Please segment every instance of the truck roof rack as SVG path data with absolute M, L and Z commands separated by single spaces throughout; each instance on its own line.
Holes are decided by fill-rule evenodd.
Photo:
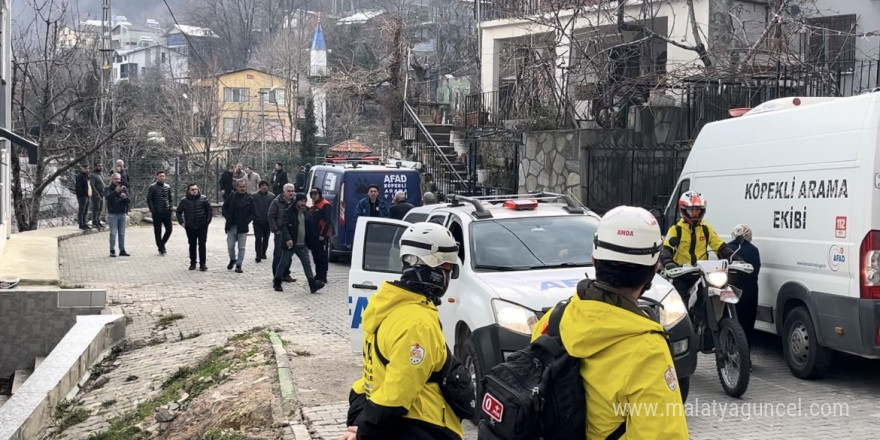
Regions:
M 562 199 L 566 205 L 562 209 L 571 214 L 584 214 L 586 208 L 578 204 L 570 195 L 540 191 L 536 192 L 517 194 L 509 194 L 478 196 L 473 196 L 468 198 L 477 201 L 486 202 L 492 204 L 499 204 L 509 200 L 524 199 L 538 200 L 540 202 L 552 202 Z
M 463 202 L 467 202 L 474 206 L 475 210 L 471 214 L 478 219 L 494 218 L 491 212 L 487 211 L 480 201 L 475 198 L 462 196 L 455 194 L 453 194 L 446 196 L 450 203 L 449 206 L 454 207 L 464 206 Z

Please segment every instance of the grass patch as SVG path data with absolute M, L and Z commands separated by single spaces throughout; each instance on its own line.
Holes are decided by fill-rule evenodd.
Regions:
M 213 428 L 205 433 L 198 437 L 199 440 L 245 440 L 248 438 L 246 435 L 234 430 L 222 430 L 218 428 Z
M 196 338 L 202 335 L 199 331 L 195 331 L 185 335 L 181 332 L 180 332 L 179 336 L 179 340 L 182 341 Z
M 309 351 L 305 350 L 294 350 L 294 352 L 297 356 L 302 357 L 308 357 L 312 355 Z
M 148 438 L 147 434 L 138 429 L 135 425 L 153 416 L 159 408 L 179 399 L 179 392 L 185 389 L 193 400 L 205 391 L 223 380 L 220 373 L 224 370 L 231 371 L 236 360 L 243 360 L 255 355 L 259 352 L 259 347 L 236 354 L 227 350 L 223 347 L 215 347 L 202 359 L 194 366 L 181 367 L 163 382 L 161 394 L 155 398 L 142 402 L 135 410 L 111 421 L 109 429 L 101 433 L 89 437 L 90 440 L 135 440 Z M 247 437 L 237 431 L 219 430 L 211 430 L 198 438 L 208 440 L 233 440 L 246 439 Z M 231 337 L 230 344 L 237 345 L 246 341 L 254 336 L 253 331 Z
M 155 325 L 157 329 L 165 329 L 169 326 L 176 321 L 184 318 L 184 315 L 177 313 L 172 313 L 160 316 Z
M 67 400 L 63 400 L 54 409 L 53 416 L 59 434 L 66 429 L 84 421 L 89 418 L 89 412 L 83 408 L 76 406 L 74 403 Z

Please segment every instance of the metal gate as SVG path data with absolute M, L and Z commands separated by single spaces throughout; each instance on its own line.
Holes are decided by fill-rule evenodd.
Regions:
M 662 210 L 665 206 L 683 167 L 690 150 L 690 145 L 676 145 L 630 146 L 592 145 L 584 148 L 584 156 L 582 176 L 585 176 L 583 191 L 586 206 L 600 214 L 620 205 L 638 206 L 647 209 L 656 208 Z

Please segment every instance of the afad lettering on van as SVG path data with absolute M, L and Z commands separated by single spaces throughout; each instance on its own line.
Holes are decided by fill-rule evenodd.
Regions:
M 582 279 L 565 279 L 563 280 L 551 280 L 541 281 L 540 286 L 540 290 L 544 291 L 552 289 L 571 288 L 576 287 L 581 280 Z
M 407 174 L 386 174 L 383 182 L 384 196 L 390 200 L 399 191 L 407 192 Z
M 785 199 L 848 198 L 847 179 L 803 180 L 798 186 L 796 177 L 792 177 L 791 181 L 779 181 L 761 182 L 759 178 L 754 182 L 745 184 L 745 200 L 778 199 Z
M 368 304 L 369 298 L 364 296 L 357 297 L 353 297 L 349 296 L 348 299 L 349 304 L 354 304 L 352 309 L 350 309 L 350 313 L 352 318 L 351 325 L 351 329 L 356 329 L 360 327 L 362 322 L 362 315 L 364 311 Z

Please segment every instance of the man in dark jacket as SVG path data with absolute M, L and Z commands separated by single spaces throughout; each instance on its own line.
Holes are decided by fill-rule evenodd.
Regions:
M 390 213 L 390 217 L 393 219 L 402 220 L 409 210 L 413 209 L 415 207 L 406 201 L 406 193 L 402 191 L 398 191 L 395 195 L 393 200 L 392 205 L 389 209 Z
M 303 166 L 301 166 L 296 178 L 296 191 L 300 192 L 304 191 L 306 183 L 306 168 Z
M 227 196 L 231 195 L 234 191 L 234 187 L 233 182 L 234 179 L 233 174 L 234 167 L 232 164 L 228 164 L 227 169 L 221 175 L 219 184 L 221 200 L 225 200 Z
M 329 244 L 331 232 L 332 208 L 329 202 L 323 198 L 321 190 L 314 186 L 310 191 L 310 196 L 312 200 L 311 215 L 311 219 L 313 224 L 317 230 L 317 241 L 316 245 L 312 250 L 315 261 L 316 275 L 316 279 L 326 284 L 327 282 Z
M 268 258 L 266 254 L 269 244 L 271 234 L 268 221 L 268 212 L 271 204 L 275 197 L 273 193 L 268 191 L 269 187 L 269 183 L 262 179 L 259 183 L 259 190 L 252 195 L 254 202 L 254 226 L 256 262 L 258 263 Z
M 105 190 L 104 195 L 107 205 L 107 217 L 110 229 L 109 237 L 110 257 L 116 257 L 115 248 L 117 237 L 120 251 L 119 256 L 124 257 L 131 256 L 126 252 L 125 245 L 125 233 L 127 221 L 127 214 L 129 211 L 131 201 L 127 187 L 121 183 L 121 175 L 115 172 L 111 177 L 111 184 Z
M 88 226 L 87 217 L 88 209 L 92 193 L 89 175 L 89 164 L 80 164 L 81 172 L 76 176 L 75 183 L 75 193 L 77 198 L 78 204 L 77 222 L 80 229 L 88 231 L 92 229 Z
M 120 159 L 116 163 L 116 173 L 120 174 L 120 183 L 127 188 L 130 188 L 130 176 L 129 171 L 125 169 L 125 165 L 124 161 Z
M 295 204 L 285 212 L 285 225 L 281 228 L 283 245 L 282 259 L 280 266 L 276 268 L 273 280 L 273 286 L 276 291 L 283 291 L 281 284 L 281 275 L 285 266 L 290 260 L 294 254 L 298 257 L 303 267 L 304 273 L 307 279 L 311 293 L 315 293 L 324 287 L 325 283 L 315 280 L 309 253 L 310 249 L 314 247 L 317 240 L 317 236 L 306 207 L 306 198 L 305 194 L 300 193 L 295 196 Z
M 268 222 L 270 230 L 274 235 L 274 249 L 272 263 L 272 267 L 273 279 L 282 258 L 283 245 L 281 228 L 285 226 L 284 219 L 287 210 L 293 205 L 295 196 L 295 189 L 293 183 L 286 183 L 283 188 L 283 192 L 274 199 L 270 205 L 268 213 Z M 282 281 L 287 282 L 293 282 L 296 280 L 290 276 L 290 259 L 288 259 L 286 264 L 282 269 Z
M 172 233 L 172 217 L 173 201 L 172 192 L 170 186 L 165 184 L 166 178 L 165 170 L 156 172 L 157 181 L 149 187 L 147 197 L 147 204 L 153 220 L 154 234 L 155 240 L 159 253 L 164 256 L 166 253 L 166 244 Z M 162 228 L 164 226 L 165 230 L 164 237 L 162 234 Z
M 750 274 L 734 271 L 730 272 L 730 283 L 742 290 L 742 296 L 736 306 L 738 319 L 746 335 L 750 347 L 753 339 L 758 303 L 758 277 L 761 265 L 759 249 L 751 243 L 752 237 L 752 230 L 746 224 L 737 224 L 732 233 L 733 240 L 727 245 L 734 250 L 734 254 L 753 266 L 754 271 Z
M 280 163 L 276 163 L 275 166 L 272 183 L 272 192 L 277 195 L 282 195 L 284 185 L 288 183 L 288 179 L 287 174 L 283 169 L 283 165 Z
M 95 168 L 89 176 L 90 184 L 92 188 L 91 194 L 92 218 L 92 225 L 99 230 L 103 230 L 100 217 L 103 209 L 104 196 L 106 185 L 102 174 L 103 168 L 102 163 L 95 163 Z
M 227 267 L 229 271 L 235 267 L 235 272 L 242 273 L 242 267 L 246 245 L 246 240 L 249 229 L 248 225 L 253 221 L 254 213 L 254 201 L 252 196 L 247 193 L 245 180 L 236 180 L 236 191 L 226 199 L 222 207 L 222 214 L 226 221 L 225 228 L 227 235 L 227 243 L 230 261 Z
M 196 248 L 198 245 L 198 259 L 200 271 L 206 271 L 206 241 L 208 229 L 212 219 L 213 213 L 212 207 L 207 197 L 201 194 L 198 187 L 195 183 L 191 183 L 188 187 L 186 196 L 180 201 L 176 211 L 177 222 L 185 229 L 188 238 L 190 262 L 189 270 L 195 270 L 196 264 Z

